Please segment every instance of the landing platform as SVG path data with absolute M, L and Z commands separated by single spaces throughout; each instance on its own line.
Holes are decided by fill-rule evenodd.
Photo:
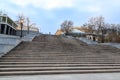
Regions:
M 68 74 L 54 75 L 40 75 L 26 76 L 2 76 L 1 75 L 0 80 L 119 80 L 120 78 L 120 73 L 99 73 L 97 74 Z

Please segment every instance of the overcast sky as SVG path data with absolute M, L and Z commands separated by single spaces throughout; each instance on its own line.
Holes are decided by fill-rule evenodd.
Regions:
M 65 20 L 71 20 L 73 21 L 75 26 L 79 26 L 86 22 L 87 22 L 90 17 L 101 16 L 105 17 L 105 21 L 109 23 L 120 23 L 120 0 L 0 0 L 0 10 L 2 10 L 6 12 L 13 20 L 15 20 L 17 19 L 17 15 L 22 13 L 23 14 L 31 19 L 31 21 L 37 24 L 41 31 L 41 32 L 45 33 L 49 33 L 50 32 L 54 34 L 56 31 L 56 30 L 60 28 L 60 24 Z

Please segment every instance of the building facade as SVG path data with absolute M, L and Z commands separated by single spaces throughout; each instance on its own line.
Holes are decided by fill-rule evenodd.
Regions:
M 16 30 L 17 24 L 10 18 L 5 14 L 0 14 L 0 34 L 12 35 L 16 35 Z

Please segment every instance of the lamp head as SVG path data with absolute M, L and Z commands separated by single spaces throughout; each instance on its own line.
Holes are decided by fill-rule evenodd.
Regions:
M 24 19 L 20 19 L 20 23 L 24 23 Z

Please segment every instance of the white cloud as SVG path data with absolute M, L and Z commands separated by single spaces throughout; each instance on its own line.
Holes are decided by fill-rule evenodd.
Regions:
M 49 9 L 47 10 L 51 9 L 60 8 L 68 7 L 72 7 L 74 4 L 74 0 L 11 0 L 12 2 L 13 3 L 20 6 L 25 7 L 29 5 L 31 5 L 35 7 L 40 8 Z
M 85 8 L 89 11 L 88 12 L 100 13 L 102 9 L 102 6 L 97 5 L 99 6 L 96 5 L 93 5 L 91 6 L 87 6 L 87 8 Z

